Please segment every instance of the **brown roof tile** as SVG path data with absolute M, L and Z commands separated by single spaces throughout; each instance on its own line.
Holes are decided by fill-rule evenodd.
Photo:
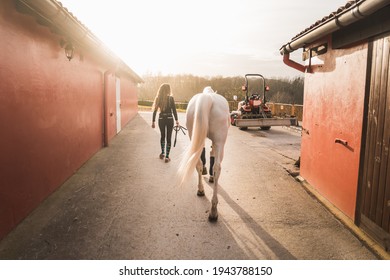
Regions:
M 291 40 L 293 40 L 299 37 L 324 23 L 332 19 L 340 14 L 346 9 L 347 9 L 353 5 L 361 1 L 362 0 L 355 0 L 351 1 L 348 1 L 345 5 L 340 7 L 335 11 L 326 16 L 325 15 L 322 19 L 318 20 L 313 24 L 309 27 L 299 33 L 292 38 Z

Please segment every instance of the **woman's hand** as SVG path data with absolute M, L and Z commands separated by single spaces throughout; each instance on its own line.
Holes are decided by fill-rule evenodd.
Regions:
M 177 119 L 176 124 L 176 126 L 179 126 L 179 121 Z

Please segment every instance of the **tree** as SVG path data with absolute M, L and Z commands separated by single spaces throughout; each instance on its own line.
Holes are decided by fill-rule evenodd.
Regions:
M 161 83 L 170 83 L 174 97 L 177 102 L 188 102 L 194 94 L 202 92 L 205 86 L 210 86 L 216 91 L 230 101 L 233 100 L 233 96 L 236 95 L 240 101 L 244 97 L 244 93 L 240 90 L 245 81 L 243 77 L 226 77 L 218 76 L 209 78 L 190 75 L 181 75 L 169 76 L 155 75 L 155 76 L 148 74 L 143 77 L 144 83 L 140 85 L 139 92 L 139 100 L 153 100 Z M 266 84 L 270 87 L 270 91 L 267 94 L 267 101 L 277 103 L 303 104 L 303 92 L 304 80 L 301 76 L 293 79 L 266 79 Z

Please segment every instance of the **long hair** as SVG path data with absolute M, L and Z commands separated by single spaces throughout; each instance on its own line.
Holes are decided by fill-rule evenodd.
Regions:
M 153 103 L 152 110 L 154 111 L 158 109 L 160 109 L 160 111 L 163 111 L 168 107 L 169 97 L 172 96 L 171 89 L 170 85 L 166 83 L 163 83 L 159 88 Z

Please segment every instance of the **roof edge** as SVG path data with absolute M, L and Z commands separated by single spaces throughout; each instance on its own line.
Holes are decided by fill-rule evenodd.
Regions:
M 143 79 L 138 75 L 125 63 L 116 55 L 97 37 L 57 0 L 42 0 L 38 1 L 34 0 L 14 0 L 18 7 L 23 7 L 23 8 L 52 26 L 62 35 L 76 44 L 94 49 L 107 58 L 111 62 L 119 67 L 137 83 L 142 83 Z
M 295 37 L 289 42 L 283 45 L 279 50 L 281 55 L 285 55 L 303 47 L 308 44 L 349 25 L 357 21 L 370 15 L 380 9 L 390 4 L 390 0 L 356 0 L 354 1 L 350 1 L 343 7 L 336 12 L 332 13 L 329 17 L 324 18 L 324 20 L 318 23 L 318 22 L 311 27 Z

